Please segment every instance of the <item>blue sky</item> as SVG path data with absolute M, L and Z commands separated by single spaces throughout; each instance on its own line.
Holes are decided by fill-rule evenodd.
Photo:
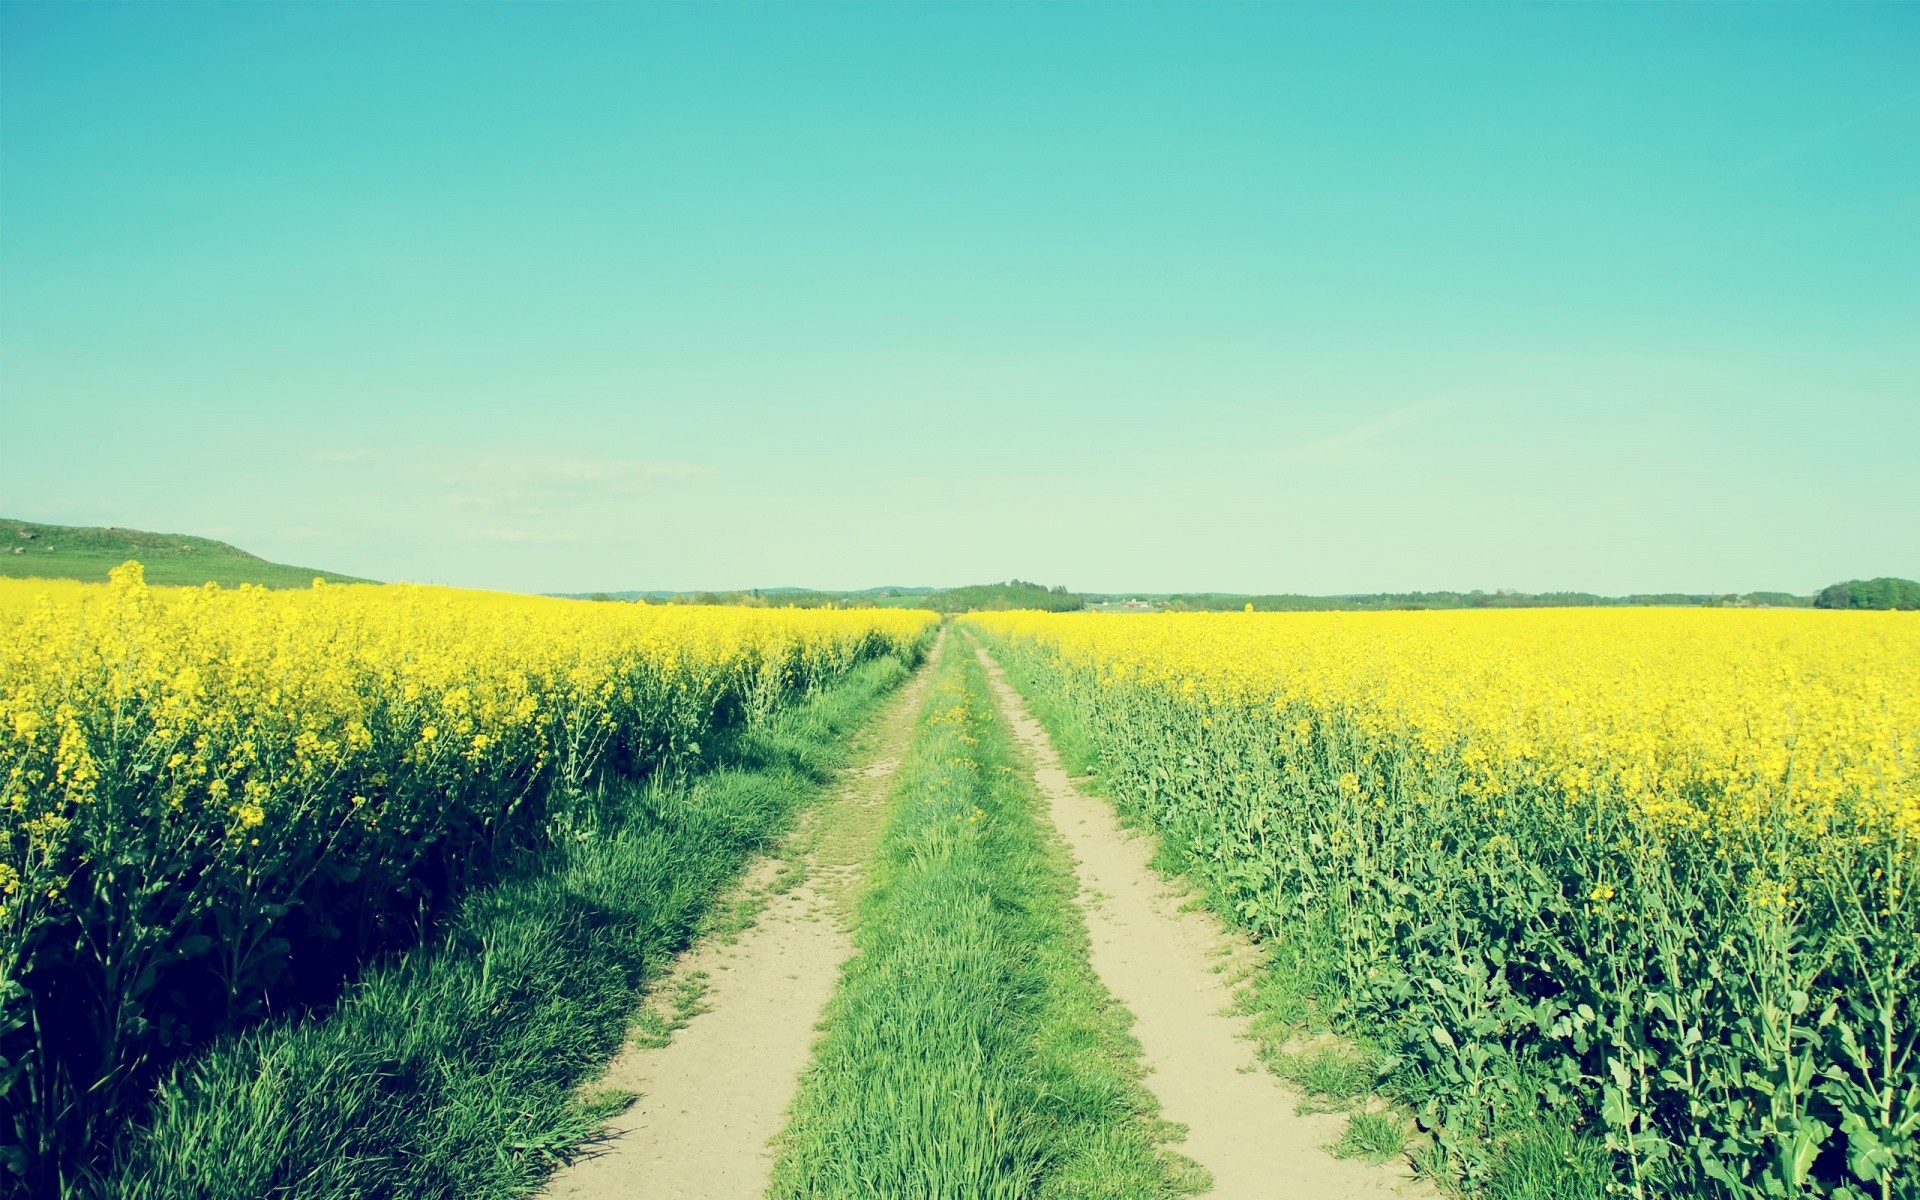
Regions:
M 0 514 L 212 534 L 277 559 L 369 575 L 532 590 L 963 582 L 1019 576 L 1091 589 L 1349 591 L 1424 588 L 1811 590 L 1835 579 L 1920 569 L 1920 5 L 1045 5 L 7 5 L 0 24 Z

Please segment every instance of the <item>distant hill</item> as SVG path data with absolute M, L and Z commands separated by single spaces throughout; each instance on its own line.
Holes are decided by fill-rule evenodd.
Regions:
M 335 583 L 368 582 L 338 573 L 270 562 L 226 543 L 199 537 L 108 527 L 69 527 L 0 518 L 0 577 L 63 578 L 105 582 L 109 571 L 132 558 L 142 563 L 148 583 L 159 585 L 198 586 L 210 581 L 229 587 L 249 583 L 278 588 L 309 587 L 316 576 Z

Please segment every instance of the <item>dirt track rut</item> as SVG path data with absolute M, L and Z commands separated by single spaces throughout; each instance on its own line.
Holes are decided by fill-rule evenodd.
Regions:
M 1345 1118 L 1331 1114 L 1298 1114 L 1299 1097 L 1258 1064 L 1245 1018 L 1236 1014 L 1229 976 L 1234 962 L 1245 963 L 1253 951 L 1209 913 L 1186 906 L 1189 894 L 1150 869 L 1151 840 L 1127 833 L 1106 801 L 1086 795 L 1071 783 L 1048 736 L 985 650 L 979 649 L 995 693 L 1034 769 L 1036 783 L 1076 861 L 1095 970 L 1111 993 L 1137 1017 L 1133 1032 L 1143 1046 L 1148 1088 L 1159 1098 L 1164 1118 L 1188 1126 L 1188 1138 L 1177 1149 L 1211 1171 L 1216 1184 L 1206 1195 L 1221 1200 L 1363 1200 L 1436 1195 L 1403 1167 L 1336 1159 L 1324 1150 L 1342 1134 Z
M 794 836 L 803 877 L 799 885 L 779 890 L 781 860 L 765 859 L 750 870 L 731 903 L 765 901 L 754 923 L 735 938 L 709 937 L 684 954 L 651 994 L 671 994 L 679 981 L 702 980 L 706 987 L 698 1010 L 664 1047 L 630 1044 L 612 1062 L 601 1084 L 637 1092 L 641 1099 L 612 1123 L 603 1144 L 550 1178 L 544 1195 L 571 1200 L 757 1200 L 767 1190 L 774 1154 L 768 1142 L 781 1130 L 800 1075 L 810 1058 L 817 1024 L 852 947 L 847 925 L 850 903 L 877 834 L 894 773 L 902 760 L 932 672 L 924 667 L 861 738 L 860 765 L 850 770 L 831 799 L 812 809 Z

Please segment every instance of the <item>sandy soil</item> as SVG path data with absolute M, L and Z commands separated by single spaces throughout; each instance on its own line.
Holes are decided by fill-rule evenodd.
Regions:
M 1331 1157 L 1324 1148 L 1340 1138 L 1346 1117 L 1332 1114 L 1297 1115 L 1298 1096 L 1258 1064 L 1245 1019 L 1235 1013 L 1230 977 L 1253 953 L 1210 912 L 1182 908 L 1191 894 L 1150 869 L 1151 842 L 1124 830 L 1107 802 L 1078 791 L 1064 771 L 1049 738 L 984 650 L 979 651 L 999 700 L 1033 766 L 1054 823 L 1075 856 L 1092 950 L 1092 963 L 1106 987 L 1138 1018 L 1133 1031 L 1144 1048 L 1148 1086 L 1159 1099 L 1163 1118 L 1187 1125 L 1189 1138 L 1177 1149 L 1211 1171 L 1216 1185 L 1206 1195 L 1224 1200 L 1338 1200 L 1436 1195 L 1402 1165 L 1375 1166 Z
M 643 1196 L 660 1200 L 756 1200 L 764 1194 L 774 1160 L 769 1142 L 784 1126 L 789 1105 L 817 1035 L 816 1025 L 852 948 L 847 926 L 853 896 L 883 821 L 886 794 L 901 761 L 932 671 L 924 668 L 861 736 L 857 761 L 831 799 L 810 811 L 788 844 L 786 855 L 757 862 L 728 902 L 738 912 L 764 905 L 751 927 L 735 936 L 710 936 L 681 956 L 670 973 L 651 988 L 651 1004 L 687 980 L 706 985 L 698 1010 L 664 1047 L 625 1046 L 599 1083 L 639 1093 L 640 1099 L 610 1125 L 605 1143 L 550 1178 L 544 1195 L 594 1200 Z M 791 866 L 798 864 L 802 881 L 793 886 Z

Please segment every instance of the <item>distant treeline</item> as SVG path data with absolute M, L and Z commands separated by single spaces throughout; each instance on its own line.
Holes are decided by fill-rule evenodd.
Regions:
M 1077 611 L 1092 605 L 1175 611 L 1243 611 L 1249 604 L 1257 611 L 1364 611 L 1656 606 L 1673 607 L 1799 607 L 1920 610 L 1920 583 L 1895 577 L 1837 583 L 1810 597 L 1775 591 L 1723 594 L 1662 593 L 1607 596 L 1584 592 L 1448 591 L 1333 595 L 1198 593 L 1159 594 L 1153 593 L 1082 594 L 1021 580 L 944 589 L 882 588 L 840 593 L 786 588 L 764 590 L 596 593 L 578 598 L 649 603 L 815 608 L 916 607 L 947 613 L 1005 610 Z
M 1580 592 L 1523 593 L 1511 591 L 1475 591 L 1461 593 L 1448 591 L 1320 596 L 1296 594 L 1260 595 L 1214 594 L 1176 594 L 1152 600 L 1171 611 L 1241 611 L 1250 603 L 1256 611 L 1352 611 L 1655 606 L 1808 607 L 1812 599 L 1783 592 L 1758 592 L 1722 595 L 1670 593 L 1609 596 Z
M 746 589 L 729 591 L 706 591 L 671 593 L 592 593 L 576 597 L 597 601 L 628 602 L 651 604 L 709 605 L 776 608 L 879 607 L 875 597 L 863 594 L 846 594 L 784 589 L 773 591 Z
M 570 596 L 579 599 L 646 603 L 815 608 L 913 607 L 949 613 L 995 610 L 1038 609 L 1048 611 L 1074 611 L 1085 607 L 1086 597 L 1069 592 L 1063 587 L 1050 587 L 1016 579 L 1001 583 L 974 585 L 948 589 L 910 588 L 876 588 L 853 592 L 830 592 L 788 588 L 677 592 L 604 592 Z
M 974 585 L 938 591 L 923 599 L 926 605 L 940 612 L 1035 610 L 1057 612 L 1076 611 L 1086 607 L 1086 597 L 1070 592 L 1063 586 L 1048 587 L 1040 584 L 1015 579 L 1004 583 Z
M 1812 600 L 1815 607 L 1838 609 L 1920 610 L 1920 582 L 1899 578 L 1884 577 L 1871 580 L 1854 580 L 1834 584 L 1824 589 Z

